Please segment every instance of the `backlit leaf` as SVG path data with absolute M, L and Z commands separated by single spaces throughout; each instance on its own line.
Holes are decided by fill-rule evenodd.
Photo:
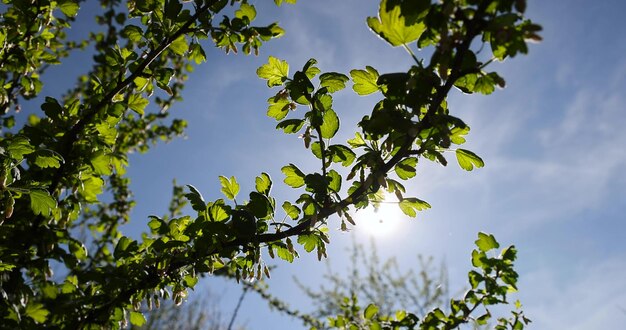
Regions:
M 330 180 L 328 184 L 328 188 L 335 192 L 339 192 L 341 188 L 342 179 L 340 174 L 336 171 L 331 169 L 328 173 L 327 177 L 331 179 Z
M 416 175 L 416 168 L 418 160 L 416 157 L 409 157 L 399 162 L 395 167 L 395 171 L 399 178 L 406 180 L 411 178 Z
M 293 188 L 297 188 L 302 187 L 305 183 L 305 174 L 294 165 L 290 163 L 290 165 L 282 167 L 281 170 L 285 175 L 284 182 L 288 185 Z
M 195 187 L 191 185 L 187 185 L 187 189 L 188 188 L 190 192 L 186 194 L 185 193 L 185 197 L 190 201 L 193 211 L 194 210 L 198 212 L 202 212 L 206 211 L 206 203 L 201 194 Z
M 282 205 L 282 207 L 285 212 L 290 218 L 294 220 L 298 219 L 300 213 L 300 209 L 296 206 L 287 201 L 285 201 Z
M 79 8 L 79 6 L 76 0 L 61 0 L 58 5 L 60 10 L 67 16 L 69 17 L 73 17 L 77 15 Z
M 399 206 L 403 213 L 411 217 L 416 217 L 417 215 L 416 211 L 421 211 L 430 208 L 430 204 L 422 200 L 415 198 L 406 198 L 399 202 Z
M 142 326 L 146 323 L 146 320 L 143 314 L 139 312 L 131 311 L 130 314 L 130 323 L 135 326 L 141 327 Z
M 240 188 L 239 184 L 237 182 L 235 177 L 233 176 L 229 179 L 223 176 L 220 176 L 219 178 L 221 185 L 221 191 L 228 199 L 233 200 L 234 200 L 239 192 Z
M 170 49 L 175 53 L 179 55 L 184 55 L 186 51 L 190 48 L 186 40 L 185 35 L 182 35 L 179 37 L 170 44 L 169 49 Z
M 43 323 L 47 320 L 47 316 L 48 316 L 50 312 L 46 309 L 44 308 L 43 304 L 34 302 L 28 302 L 30 303 L 26 306 L 25 313 L 26 315 L 31 318 L 37 323 Z
M 270 56 L 267 63 L 258 68 L 256 72 L 259 77 L 267 80 L 268 87 L 279 86 L 283 84 L 283 82 L 287 80 L 289 70 L 289 66 L 286 61 L 281 60 L 272 56 Z
M 59 168 L 61 163 L 63 162 L 63 158 L 58 154 L 48 150 L 39 150 L 35 159 L 35 163 L 38 167 L 43 168 Z
M 328 109 L 325 113 L 324 112 L 322 125 L 320 125 L 320 129 L 322 138 L 328 139 L 333 138 L 339 129 L 340 121 L 336 113 L 332 109 Z
M 494 236 L 492 234 L 488 234 L 481 232 L 478 233 L 478 238 L 475 242 L 476 246 L 483 252 L 485 252 L 489 251 L 493 249 L 499 248 L 499 244 L 496 240 Z
M 287 119 L 277 124 L 276 129 L 282 129 L 285 133 L 289 134 L 293 134 L 299 132 L 303 126 L 305 122 L 306 121 L 299 119 Z
M 345 75 L 340 73 L 332 72 L 322 74 L 319 78 L 320 80 L 320 86 L 326 87 L 329 93 L 333 93 L 340 90 L 345 88 L 345 84 L 350 79 Z
M 461 168 L 462 168 L 468 171 L 473 171 L 474 167 L 479 168 L 483 167 L 484 163 L 482 159 L 471 151 L 463 149 L 457 149 L 456 154 L 457 160 Z
M 235 13 L 235 17 L 240 18 L 242 18 L 247 17 L 249 21 L 253 21 L 256 17 L 257 13 L 255 7 L 252 5 L 246 3 L 242 3 L 240 7 Z
M 379 91 L 379 86 L 378 88 L 377 82 L 379 75 L 376 69 L 370 66 L 366 66 L 366 70 L 351 70 L 350 74 L 354 83 L 353 90 L 359 95 L 367 95 Z
M 11 157 L 18 160 L 22 160 L 23 156 L 34 152 L 35 148 L 30 144 L 30 140 L 28 138 L 21 136 L 17 136 L 12 138 L 6 148 Z
M 427 27 L 421 22 L 408 22 L 406 18 L 402 13 L 400 4 L 398 2 L 382 0 L 380 4 L 378 17 L 370 17 L 367 19 L 367 23 L 370 28 L 382 38 L 388 42 L 393 46 L 400 46 L 409 43 L 418 39 Z M 395 4 L 389 4 L 393 2 Z
M 303 234 L 298 237 L 298 243 L 303 245 L 304 249 L 308 252 L 311 252 L 317 246 L 319 241 L 318 237 L 312 234 Z
M 256 191 L 262 194 L 268 195 L 271 189 L 272 183 L 270 176 L 266 173 L 263 172 L 259 177 L 256 177 L 255 181 L 255 185 Z
M 332 162 L 340 163 L 344 166 L 348 166 L 352 164 L 356 157 L 356 155 L 352 150 L 347 147 L 343 145 L 332 145 L 327 148 L 332 153 Z
M 51 210 L 57 207 L 56 201 L 51 197 L 47 191 L 43 190 L 31 190 L 29 194 L 31 202 L 31 208 L 34 214 L 38 215 L 39 214 L 46 216 L 50 215 Z
M 366 308 L 364 312 L 364 318 L 369 320 L 371 319 L 378 313 L 379 309 L 376 305 L 371 303 Z
M 149 104 L 149 101 L 141 96 L 140 94 L 131 94 L 128 101 L 128 107 L 132 110 L 141 115 L 143 115 L 145 107 Z

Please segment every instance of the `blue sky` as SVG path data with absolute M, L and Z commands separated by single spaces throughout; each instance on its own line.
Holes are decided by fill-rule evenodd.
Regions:
M 417 265 L 417 253 L 446 260 L 451 279 L 451 293 L 466 286 L 465 274 L 471 268 L 469 257 L 478 230 L 493 233 L 502 244 L 518 246 L 519 297 L 533 322 L 530 329 L 617 329 L 626 324 L 626 175 L 624 171 L 626 164 L 626 41 L 623 21 L 626 4 L 621 0 L 589 1 L 534 1 L 529 1 L 527 16 L 543 26 L 544 43 L 531 45 L 530 54 L 492 65 L 507 81 L 507 88 L 488 96 L 451 95 L 451 112 L 465 120 L 472 128 L 466 146 L 484 158 L 486 167 L 469 173 L 458 168 L 452 157 L 448 168 L 421 163 L 416 178 L 407 185 L 410 192 L 434 206 L 416 219 L 405 219 L 388 234 L 374 237 L 383 257 L 395 256 L 408 266 Z M 149 154 L 132 156 L 129 169 L 137 202 L 131 232 L 143 230 L 149 214 L 163 214 L 168 205 L 172 179 L 195 185 L 207 199 L 220 198 L 218 175 L 237 176 L 243 191 L 251 190 L 256 175 L 265 170 L 274 178 L 277 200 L 293 199 L 297 194 L 281 185 L 280 167 L 291 162 L 305 169 L 318 167 L 316 160 L 302 148 L 302 141 L 274 130 L 275 122 L 265 116 L 266 100 L 272 93 L 254 72 L 271 55 L 287 60 L 294 71 L 313 56 L 322 70 L 344 72 L 370 64 L 382 72 L 407 71 L 412 59 L 401 49 L 390 48 L 367 29 L 365 17 L 377 14 L 377 0 L 301 1 L 297 5 L 279 7 L 259 5 L 258 23 L 268 23 L 278 19 L 288 34 L 263 46 L 259 57 L 225 56 L 218 50 L 208 50 L 208 61 L 193 73 L 183 93 L 184 100 L 172 109 L 176 116 L 189 120 L 188 138 L 155 147 Z M 324 267 L 313 255 L 303 255 L 292 264 L 280 263 L 269 282 L 273 293 L 306 312 L 308 304 L 292 280 L 293 275 L 314 286 L 320 283 Z M 335 97 L 335 110 L 343 120 L 338 141 L 348 139 L 356 129 L 355 123 L 370 110 L 377 97 L 359 97 L 347 90 Z M 269 310 L 257 297 L 248 296 L 238 318 L 252 329 L 299 328 L 300 324 Z M 353 234 L 339 233 L 337 219 L 331 219 L 330 261 L 338 271 Z M 219 279 L 204 282 L 214 292 L 225 293 L 223 309 L 228 316 L 239 294 L 235 286 L 227 286 Z M 353 232 L 358 241 L 368 241 L 369 233 L 357 227 Z M 45 91 L 56 93 L 54 85 Z

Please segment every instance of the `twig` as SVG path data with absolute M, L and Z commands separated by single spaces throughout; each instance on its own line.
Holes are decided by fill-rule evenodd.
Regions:
M 239 298 L 238 302 L 235 308 L 227 329 L 230 330 L 231 330 L 237 315 L 245 296 L 246 295 L 248 291 L 248 287 L 244 285 L 242 293 Z

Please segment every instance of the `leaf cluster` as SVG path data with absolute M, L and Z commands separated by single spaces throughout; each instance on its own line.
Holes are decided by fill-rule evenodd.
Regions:
M 298 134 L 320 168 L 308 174 L 295 164 L 282 166 L 283 182 L 300 193 L 296 200 L 279 202 L 270 194 L 274 182 L 266 172 L 255 178 L 255 190 L 238 200 L 240 185 L 235 177 L 218 178 L 224 198 L 207 201 L 193 185 L 175 186 L 168 216 L 150 216 L 147 233 L 137 240 L 124 235 L 119 227 L 129 221 L 134 202 L 126 171 L 129 153 L 148 151 L 153 144 L 184 134 L 185 120 L 169 119 L 170 107 L 179 100 L 188 74 L 207 58 L 204 49 L 209 44 L 233 53 L 256 54 L 263 43 L 284 33 L 277 23 L 256 27 L 257 8 L 246 0 L 99 0 L 103 10 L 95 18 L 101 28 L 80 42 L 68 41 L 65 29 L 71 26 L 83 3 L 78 0 L 44 1 L 5 0 L 0 19 L 0 114 L 1 118 L 0 163 L 0 318 L 8 327 L 114 328 L 145 323 L 142 306 L 158 306 L 166 298 L 180 305 L 203 274 L 225 273 L 246 280 L 270 275 L 263 253 L 292 263 L 300 249 L 325 257 L 329 237 L 328 222 L 331 215 L 340 215 L 342 231 L 355 224 L 351 212 L 381 202 L 383 190 L 397 195 L 399 209 L 412 218 L 431 204 L 407 194 L 403 181 L 414 179 L 421 160 L 447 164 L 445 153 L 453 151 L 460 166 L 467 171 L 485 165 L 476 153 L 455 147 L 464 143 L 470 128 L 459 118 L 451 115 L 446 99 L 454 87 L 464 92 L 488 94 L 505 83 L 496 73 L 484 71 L 488 63 L 527 52 L 526 40 L 537 40 L 539 27 L 523 17 L 525 0 L 445 0 L 441 2 L 381 0 L 378 16 L 366 20 L 372 31 L 392 46 L 402 46 L 416 62 L 405 72 L 380 74 L 375 68 L 355 69 L 347 74 L 321 71 L 313 58 L 292 74 L 288 63 L 272 56 L 256 73 L 270 86 L 281 89 L 268 100 L 268 116 L 278 121 L 277 128 L 288 134 Z M 491 241 L 481 238 L 474 265 L 483 271 L 475 280 L 474 295 L 451 307 L 453 313 L 441 318 L 439 311 L 422 321 L 454 325 L 466 319 L 466 308 L 505 302 L 499 279 L 512 286 L 516 277 L 510 266 L 515 252 L 508 252 L 500 261 L 484 256 Z M 94 50 L 93 65 L 61 98 L 46 97 L 40 105 L 41 113 L 31 112 L 22 127 L 15 127 L 15 116 L 24 102 L 39 95 L 46 67 L 59 63 L 72 52 L 89 46 Z M 361 120 L 352 140 L 337 142 L 341 112 L 333 107 L 333 95 L 351 86 L 358 95 L 376 94 L 380 101 Z M 418 59 L 412 49 L 434 48 L 430 59 Z M 410 314 L 394 317 L 400 326 L 416 324 Z M 490 44 L 493 60 L 481 61 L 482 44 Z M 375 321 L 379 310 L 370 306 L 363 317 Z M 183 207 L 188 201 L 192 214 L 184 216 Z M 62 268 L 60 274 L 52 275 L 52 264 Z

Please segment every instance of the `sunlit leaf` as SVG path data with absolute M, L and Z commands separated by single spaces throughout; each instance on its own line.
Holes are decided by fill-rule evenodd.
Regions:
M 492 234 L 488 234 L 481 232 L 478 233 L 478 238 L 475 242 L 476 245 L 481 251 L 486 252 L 496 248 L 499 248 L 499 244 L 496 240 L 495 238 Z
M 52 198 L 48 192 L 44 190 L 31 190 L 29 193 L 31 203 L 30 204 L 32 210 L 34 214 L 38 215 L 39 214 L 46 216 L 50 215 L 52 209 L 56 208 L 57 206 L 56 200 Z
M 68 17 L 72 17 L 76 16 L 79 10 L 79 5 L 77 1 L 75 0 L 60 0 L 58 5 L 60 10 Z
M 326 87 L 329 93 L 333 93 L 340 90 L 345 88 L 346 82 L 350 79 L 345 75 L 340 73 L 332 72 L 322 74 L 319 78 L 321 87 Z
M 268 195 L 270 192 L 272 186 L 272 182 L 270 177 L 267 173 L 263 172 L 259 177 L 256 177 L 255 181 L 255 185 L 256 191 L 262 194 Z
M 289 70 L 289 66 L 286 61 L 281 60 L 272 56 L 269 56 L 268 63 L 263 65 L 257 69 L 256 74 L 261 78 L 267 80 L 268 87 L 279 86 L 287 79 Z
M 141 115 L 143 115 L 145 107 L 149 104 L 149 101 L 141 96 L 141 94 L 131 94 L 128 101 L 128 107 L 132 110 Z
M 410 157 L 398 162 L 395 167 L 395 171 L 399 178 L 406 180 L 411 178 L 416 175 L 416 168 L 418 160 L 416 157 Z
M 35 148 L 30 144 L 30 140 L 28 138 L 21 136 L 16 136 L 10 139 L 8 146 L 7 145 L 6 149 L 12 158 L 19 160 L 23 159 L 23 156 L 31 153 L 35 151 Z
M 171 43 L 169 47 L 172 51 L 178 55 L 184 55 L 186 51 L 190 48 L 185 37 L 185 35 L 182 35 L 176 39 Z
M 298 169 L 295 165 L 291 164 L 290 165 L 282 167 L 281 170 L 285 175 L 284 182 L 288 185 L 293 188 L 297 188 L 302 187 L 305 183 L 305 176 L 303 172 Z
M 298 219 L 300 213 L 300 209 L 296 206 L 287 201 L 285 201 L 282 205 L 282 207 L 285 212 L 290 218 L 294 220 Z
M 249 21 L 253 21 L 256 17 L 257 13 L 255 7 L 252 5 L 246 3 L 242 3 L 240 7 L 235 13 L 235 17 L 240 18 L 242 18 L 247 17 Z
M 141 327 L 142 326 L 146 323 L 146 320 L 143 314 L 139 312 L 131 311 L 130 314 L 130 323 L 135 326 Z
M 199 212 L 202 212 L 206 211 L 206 203 L 201 194 L 195 187 L 191 185 L 187 185 L 188 188 L 190 192 L 186 194 L 185 195 L 185 196 L 190 202 L 192 206 L 192 209 Z
M 457 149 L 456 154 L 457 160 L 461 168 L 462 168 L 468 171 L 473 171 L 474 167 L 479 168 L 483 167 L 484 163 L 482 159 L 471 151 L 463 149 Z
M 353 90 L 359 95 L 367 95 L 379 91 L 379 86 L 378 88 L 377 82 L 379 75 L 376 69 L 370 66 L 366 66 L 366 70 L 351 70 L 350 74 L 354 83 Z
M 271 117 L 277 120 L 281 120 L 286 117 L 289 112 L 290 108 L 290 101 L 286 98 L 271 97 L 268 100 L 269 105 L 267 113 L 267 116 Z
M 339 128 L 340 122 L 339 118 L 335 112 L 331 108 L 324 113 L 322 125 L 320 125 L 320 129 L 322 138 L 330 139 L 334 137 L 337 132 Z
M 364 312 L 364 318 L 369 320 L 371 319 L 378 313 L 379 309 L 377 305 L 370 303 L 366 308 Z
M 318 237 L 312 234 L 303 234 L 298 236 L 298 243 L 303 245 L 304 248 L 307 252 L 311 252 L 314 248 L 315 249 L 319 242 L 319 241 Z
M 421 21 L 409 22 L 405 16 L 401 11 L 401 6 L 397 1 L 381 0 L 380 4 L 378 17 L 368 17 L 367 22 L 368 26 L 376 33 L 388 42 L 393 46 L 400 46 L 409 43 L 418 39 L 427 27 Z
M 276 128 L 278 129 L 282 129 L 285 133 L 289 134 L 293 134 L 299 132 L 304 125 L 305 121 L 301 119 L 287 119 L 277 124 Z
M 47 319 L 48 316 L 50 312 L 43 306 L 43 304 L 35 302 L 29 302 L 25 310 L 25 314 L 32 319 L 37 323 L 44 323 Z
M 411 217 L 416 217 L 417 215 L 416 211 L 421 211 L 426 209 L 431 208 L 430 204 L 422 200 L 415 198 L 406 198 L 399 202 L 399 206 L 403 213 Z
M 233 176 L 229 179 L 224 176 L 219 176 L 219 178 L 221 185 L 221 191 L 228 199 L 233 200 L 234 200 L 239 192 L 240 188 L 239 184 L 237 182 L 235 177 Z

